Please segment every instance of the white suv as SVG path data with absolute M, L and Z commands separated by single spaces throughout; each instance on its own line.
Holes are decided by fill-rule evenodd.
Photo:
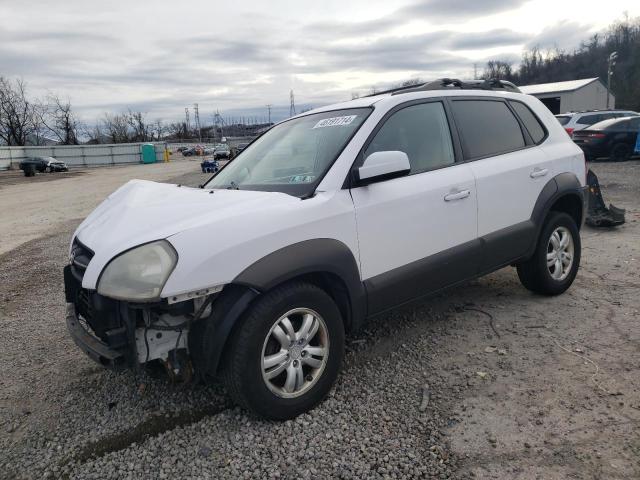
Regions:
M 564 128 L 567 133 L 572 136 L 573 132 L 584 129 L 601 121 L 614 118 L 618 118 L 632 116 L 639 116 L 637 112 L 625 110 L 606 110 L 602 111 L 594 110 L 596 111 L 572 112 L 563 114 L 555 115 L 556 118 Z
M 193 373 L 203 381 L 220 378 L 235 401 L 263 416 L 276 419 L 291 418 L 313 407 L 328 393 L 340 370 L 346 333 L 359 328 L 366 319 L 423 296 L 513 264 L 524 286 L 541 295 L 563 293 L 575 279 L 580 260 L 580 228 L 584 218 L 585 164 L 583 154 L 541 102 L 499 82 L 471 83 L 441 81 L 317 109 L 274 125 L 200 188 L 134 180 L 114 192 L 79 226 L 72 239 L 69 265 L 65 269 L 68 327 L 75 342 L 92 358 L 108 368 L 137 367 L 152 361 L 164 363 L 169 374 L 185 381 Z

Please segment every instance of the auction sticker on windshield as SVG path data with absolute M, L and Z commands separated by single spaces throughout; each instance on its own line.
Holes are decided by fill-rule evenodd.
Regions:
M 351 124 L 357 117 L 357 115 L 351 115 L 347 116 L 344 116 L 327 118 L 322 120 L 318 121 L 313 128 L 319 128 L 337 126 L 343 126 Z

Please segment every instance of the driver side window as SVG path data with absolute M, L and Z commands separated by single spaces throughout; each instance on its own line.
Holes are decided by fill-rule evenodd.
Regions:
M 410 106 L 399 110 L 386 120 L 364 152 L 364 158 L 377 151 L 401 151 L 407 154 L 411 166 L 410 175 L 454 164 L 455 160 L 451 136 L 444 108 L 441 102 L 431 102 Z

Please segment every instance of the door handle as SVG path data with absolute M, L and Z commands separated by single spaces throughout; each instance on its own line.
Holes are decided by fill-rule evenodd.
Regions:
M 461 191 L 454 191 L 444 196 L 444 200 L 448 202 L 449 201 L 451 201 L 463 199 L 469 197 L 470 193 L 470 190 L 463 190 Z
M 539 168 L 535 168 L 530 174 L 530 177 L 533 178 L 543 177 L 543 176 L 547 175 L 548 171 L 549 170 L 545 168 L 543 169 Z

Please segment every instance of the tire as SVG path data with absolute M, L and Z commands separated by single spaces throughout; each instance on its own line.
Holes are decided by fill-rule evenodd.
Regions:
M 621 161 L 628 160 L 631 156 L 632 151 L 630 146 L 624 143 L 617 143 L 611 148 L 610 155 L 610 159 L 613 161 Z
M 237 404 L 265 418 L 276 420 L 290 419 L 313 408 L 328 394 L 338 375 L 344 353 L 344 328 L 339 309 L 329 295 L 321 289 L 311 284 L 300 282 L 293 282 L 276 288 L 260 297 L 250 308 L 230 338 L 223 362 L 222 379 L 228 393 Z M 284 318 L 290 319 L 290 324 L 299 337 L 304 330 L 304 324 L 308 317 L 312 333 L 305 343 L 304 335 L 285 351 L 283 345 L 290 340 L 292 334 L 284 334 L 286 328 L 281 327 Z M 271 361 L 278 356 L 277 362 L 265 367 L 265 359 Z M 315 352 L 324 349 L 326 355 L 316 357 Z M 271 380 L 267 379 L 266 375 L 275 375 Z M 276 335 L 279 326 L 281 334 Z M 277 340 L 276 336 L 286 341 Z M 287 387 L 290 377 L 292 381 Z
M 517 273 L 522 284 L 532 292 L 544 295 L 559 295 L 568 289 L 573 282 L 579 268 L 581 253 L 581 243 L 578 228 L 573 218 L 566 213 L 552 211 L 548 215 L 542 230 L 533 256 L 528 260 L 517 265 Z M 567 248 L 556 248 L 551 236 L 555 233 L 559 235 L 559 246 L 564 242 L 565 234 L 569 239 Z M 556 253 L 556 261 L 551 265 L 547 264 L 554 259 L 548 257 Z M 568 253 L 572 254 L 570 262 L 565 265 Z

